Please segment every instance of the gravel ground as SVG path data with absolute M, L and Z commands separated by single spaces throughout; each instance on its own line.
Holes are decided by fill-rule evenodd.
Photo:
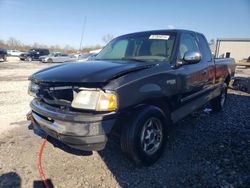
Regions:
M 50 179 L 55 187 L 175 187 L 250 187 L 250 115 L 249 111 L 250 101 L 250 94 L 238 91 L 229 90 L 227 105 L 224 112 L 207 114 L 201 110 L 194 113 L 181 121 L 170 129 L 169 136 L 164 155 L 157 163 L 150 167 L 134 168 L 126 159 L 122 154 L 117 141 L 111 140 L 106 149 L 100 152 L 67 153 L 49 143 L 46 145 L 43 157 L 43 167 L 46 178 Z M 43 140 L 34 134 L 27 127 L 28 123 L 25 119 L 25 115 L 29 108 L 28 104 L 31 98 L 27 94 L 27 76 L 40 68 L 51 65 L 43 65 L 36 63 L 28 63 L 8 62 L 6 63 L 0 63 L 0 119 L 1 123 L 0 128 L 0 187 L 43 187 L 41 184 L 37 166 L 38 153 Z

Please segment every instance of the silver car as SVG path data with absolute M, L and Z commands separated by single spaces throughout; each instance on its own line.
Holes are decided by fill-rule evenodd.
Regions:
M 38 59 L 42 62 L 45 63 L 59 63 L 69 61 L 73 60 L 72 59 L 72 57 L 71 57 L 67 54 L 59 52 L 54 52 L 52 53 L 51 53 L 47 56 L 42 56 Z

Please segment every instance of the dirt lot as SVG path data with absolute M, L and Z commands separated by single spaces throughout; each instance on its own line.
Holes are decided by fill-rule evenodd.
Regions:
M 85 152 L 75 154 L 67 153 L 49 143 L 46 145 L 43 157 L 43 164 L 45 176 L 50 179 L 55 187 L 175 187 L 250 187 L 250 115 L 249 111 L 250 101 L 250 94 L 237 91 L 229 90 L 227 105 L 225 111 L 217 114 L 212 113 L 208 114 L 202 111 L 197 112 L 186 118 L 171 128 L 170 131 L 165 153 L 161 159 L 154 165 L 150 167 L 138 168 L 134 168 L 125 158 L 122 154 L 119 148 L 119 143 L 111 141 L 105 150 L 91 153 Z M 39 69 L 51 65 L 35 63 L 22 63 L 15 61 L 0 63 L 0 176 L 0 187 L 42 187 L 40 181 L 37 165 L 38 153 L 43 140 L 35 135 L 27 127 L 28 123 L 25 118 L 25 114 L 29 109 L 29 102 L 32 98 L 27 95 L 27 88 L 28 84 L 27 77 L 32 73 Z

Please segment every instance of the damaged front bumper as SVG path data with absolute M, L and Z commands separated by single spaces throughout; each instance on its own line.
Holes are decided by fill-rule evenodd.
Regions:
M 50 136 L 73 148 L 88 151 L 98 150 L 102 150 L 105 146 L 107 141 L 107 136 L 111 131 L 114 125 L 117 114 L 114 112 L 104 113 L 86 113 L 67 111 L 53 107 L 41 102 L 37 99 L 33 99 L 30 104 L 31 110 L 28 114 L 31 118 L 34 130 L 41 130 Z

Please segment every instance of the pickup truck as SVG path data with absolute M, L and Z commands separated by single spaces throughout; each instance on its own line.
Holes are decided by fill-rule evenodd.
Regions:
M 94 60 L 83 63 L 68 63 L 43 69 L 30 76 L 29 94 L 35 97 L 30 104 L 31 110 L 27 115 L 27 119 L 32 121 L 32 129 L 42 131 L 47 135 L 75 149 L 90 151 L 104 149 L 110 135 L 116 135 L 120 142 L 121 148 L 128 158 L 137 165 L 149 165 L 158 160 L 162 153 L 167 139 L 168 127 L 195 110 L 210 104 L 213 111 L 222 111 L 227 98 L 227 90 L 230 80 L 234 77 L 235 67 L 233 59 L 214 59 L 209 48 L 207 41 L 203 34 L 185 30 L 157 30 L 129 34 L 118 37 L 107 44 Z
M 42 56 L 49 55 L 49 50 L 47 49 L 37 48 L 33 48 L 31 49 L 30 49 L 26 52 L 25 53 L 21 53 L 19 57 L 21 61 L 27 60 L 28 61 L 40 60 L 39 59 L 39 57 Z

